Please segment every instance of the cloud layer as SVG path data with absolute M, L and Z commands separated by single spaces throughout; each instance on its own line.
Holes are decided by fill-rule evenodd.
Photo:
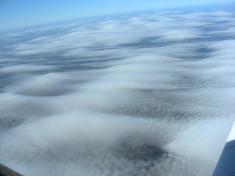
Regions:
M 234 51 L 235 43 L 235 30 L 234 14 L 222 11 L 208 12 L 169 12 L 150 12 L 99 19 L 92 19 L 42 27 L 38 29 L 25 30 L 18 34 L 6 33 L 1 37 L 6 39 L 6 44 L 0 46 L 1 55 L 0 66 L 0 162 L 18 171 L 23 174 L 36 176 L 47 175 L 55 176 L 88 175 L 92 176 L 107 175 L 134 175 L 169 176 L 180 175 L 201 176 L 210 175 L 218 158 L 231 125 L 234 119 L 235 85 L 234 75 L 235 71 Z

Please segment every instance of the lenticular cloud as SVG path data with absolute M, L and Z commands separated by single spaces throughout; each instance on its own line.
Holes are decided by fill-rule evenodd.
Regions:
M 235 82 L 234 78 L 235 70 L 234 50 L 235 44 L 235 27 L 234 14 L 229 12 L 213 11 L 209 12 L 146 12 L 133 15 L 126 15 L 101 19 L 90 19 L 24 30 L 17 35 L 12 32 L 4 33 L 0 39 L 6 44 L 0 46 L 0 150 L 0 163 L 5 165 L 27 176 L 39 176 L 43 175 L 58 176 L 84 175 L 91 176 L 111 175 L 120 176 L 140 176 L 144 175 L 157 176 L 209 176 L 212 172 L 223 146 L 234 116 L 235 90 Z

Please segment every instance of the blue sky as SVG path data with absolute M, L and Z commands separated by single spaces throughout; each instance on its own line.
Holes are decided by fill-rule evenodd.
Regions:
M 4 29 L 22 27 L 37 24 L 52 22 L 69 19 L 79 18 L 100 15 L 133 11 L 151 9 L 159 9 L 172 7 L 187 6 L 192 6 L 208 4 L 225 2 L 231 0 L 196 0 L 198 1 L 190 0 L 126 0 L 0 0 L 0 30 Z

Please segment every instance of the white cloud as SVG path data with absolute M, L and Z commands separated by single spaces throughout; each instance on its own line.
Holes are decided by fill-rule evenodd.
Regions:
M 224 12 L 187 13 L 169 12 L 149 13 L 123 18 L 118 18 L 77 25 L 60 26 L 66 31 L 53 35 L 47 35 L 47 28 L 42 29 L 46 35 L 39 36 L 11 45 L 12 57 L 16 58 L 18 63 L 28 61 L 37 63 L 15 65 L 10 61 L 7 66 L 1 65 L 1 73 L 20 73 L 34 73 L 27 76 L 22 74 L 22 80 L 8 79 L 13 82 L 5 87 L 0 95 L 0 127 L 7 125 L 0 137 L 1 141 L 0 150 L 1 162 L 26 175 L 92 175 L 144 175 L 175 176 L 176 171 L 180 175 L 201 176 L 210 175 L 220 152 L 234 114 L 235 92 L 234 82 L 235 64 L 234 39 L 222 38 L 228 30 L 232 35 L 234 22 L 230 13 Z M 40 64 L 41 59 L 45 62 L 53 60 L 53 67 Z M 11 127 L 9 119 L 18 121 Z M 212 145 L 215 150 L 208 150 Z M 75 67 L 76 72 L 69 69 Z M 21 150 L 14 146 L 22 146 Z M 223 22 L 227 20 L 232 23 Z

